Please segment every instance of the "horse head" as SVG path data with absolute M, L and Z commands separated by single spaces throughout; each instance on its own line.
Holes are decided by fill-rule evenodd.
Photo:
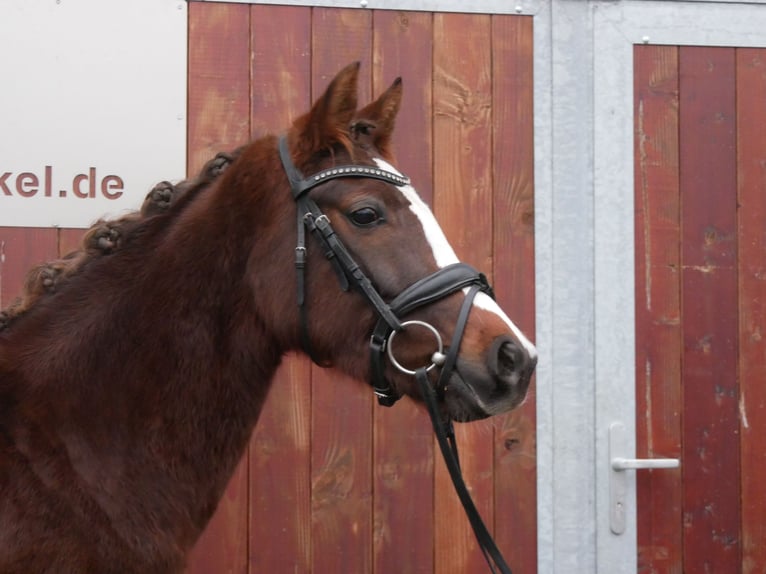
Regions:
M 475 420 L 508 411 L 523 402 L 536 362 L 536 349 L 499 307 L 482 275 L 460 262 L 435 218 L 408 179 L 394 167 L 390 143 L 402 95 L 402 82 L 398 78 L 377 100 L 357 110 L 358 63 L 342 69 L 308 113 L 296 120 L 281 142 L 281 158 L 285 172 L 281 187 L 288 182 L 299 213 L 286 216 L 291 220 L 281 233 L 289 235 L 289 253 L 284 245 L 275 257 L 296 262 L 297 276 L 292 309 L 275 303 L 271 307 L 272 320 L 281 322 L 290 346 L 303 348 L 318 364 L 331 365 L 357 379 L 371 381 L 385 405 L 404 394 L 422 400 L 413 375 L 418 367 L 425 366 L 436 387 L 444 414 L 457 421 Z M 289 196 L 290 191 L 281 188 L 278 193 Z

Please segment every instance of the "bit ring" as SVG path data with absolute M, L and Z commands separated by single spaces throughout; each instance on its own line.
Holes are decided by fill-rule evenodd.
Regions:
M 429 371 L 438 365 L 444 364 L 446 357 L 443 352 L 443 344 L 442 339 L 438 331 L 431 324 L 418 320 L 405 321 L 401 323 L 402 329 L 410 325 L 415 325 L 423 327 L 430 331 L 434 336 L 437 342 L 437 349 L 431 357 L 431 364 L 425 368 Z M 392 345 L 394 338 L 398 331 L 393 331 L 390 336 L 387 345 L 387 352 L 392 364 L 400 371 L 409 375 L 415 375 L 417 371 L 406 368 L 397 361 L 393 354 Z

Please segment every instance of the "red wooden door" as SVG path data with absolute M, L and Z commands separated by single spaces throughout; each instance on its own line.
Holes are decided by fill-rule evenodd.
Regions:
M 527 333 L 534 331 L 532 68 L 532 17 L 206 3 L 190 3 L 189 168 L 192 173 L 214 153 L 270 131 L 283 130 L 290 119 L 305 111 L 338 69 L 355 60 L 362 61 L 361 102 L 381 93 L 398 75 L 403 77 L 405 95 L 394 144 L 400 164 L 432 207 L 461 258 L 492 274 L 499 301 Z M 305 359 L 292 358 L 280 372 L 249 449 L 211 525 L 196 547 L 188 572 L 425 572 L 456 573 L 483 572 L 486 567 L 433 442 L 431 427 L 423 410 L 406 400 L 391 409 L 377 408 L 368 387 L 311 366 Z M 533 395 L 513 414 L 458 428 L 465 474 L 481 511 L 513 568 L 529 573 L 536 571 L 535 408 Z
M 639 572 L 679 572 L 766 573 L 766 455 L 763 438 L 766 434 L 766 341 L 762 340 L 766 317 L 766 61 L 766 50 L 704 47 L 640 46 L 635 49 L 636 307 L 637 349 L 636 384 L 638 457 L 680 457 L 680 470 L 641 473 L 638 477 L 639 537 Z

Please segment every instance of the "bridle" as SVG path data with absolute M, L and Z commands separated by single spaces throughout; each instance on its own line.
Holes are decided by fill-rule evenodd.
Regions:
M 431 418 L 446 465 L 490 568 L 494 572 L 493 562 L 503 574 L 511 573 L 475 507 L 462 478 L 452 421 L 443 419 L 437 406 L 437 394 L 443 394 L 456 363 L 460 344 L 474 298 L 481 291 L 495 298 L 486 277 L 467 264 L 457 263 L 445 267 L 411 284 L 389 302 L 384 300 L 332 228 L 330 221 L 308 194 L 311 189 L 333 179 L 353 177 L 378 179 L 396 186 L 409 185 L 409 177 L 373 166 L 357 164 L 342 165 L 322 170 L 305 178 L 292 161 L 286 136 L 279 138 L 279 155 L 290 184 L 292 195 L 297 207 L 297 241 L 295 252 L 297 292 L 303 348 L 316 364 L 321 364 L 313 352 L 308 331 L 305 271 L 307 258 L 306 229 L 316 238 L 326 258 L 331 262 L 343 291 L 353 288 L 362 294 L 375 309 L 379 318 L 370 337 L 371 383 L 380 405 L 391 407 L 401 396 L 384 376 L 384 354 L 388 356 L 395 368 L 416 378 Z M 465 298 L 459 313 L 454 333 L 446 354 L 441 337 L 434 327 L 422 321 L 403 321 L 399 319 L 415 310 L 461 290 L 466 290 Z M 412 370 L 403 367 L 395 358 L 391 344 L 397 333 L 415 325 L 433 333 L 438 347 L 431 358 L 431 364 Z M 432 385 L 428 373 L 436 367 L 441 367 L 435 389 Z

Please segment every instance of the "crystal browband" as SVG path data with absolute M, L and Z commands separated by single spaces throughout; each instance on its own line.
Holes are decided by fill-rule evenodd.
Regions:
M 411 183 L 409 177 L 378 168 L 365 166 L 353 165 L 346 165 L 323 170 L 311 176 L 315 183 L 328 178 L 348 176 L 359 176 L 377 178 L 391 183 L 398 186 L 407 185 Z

